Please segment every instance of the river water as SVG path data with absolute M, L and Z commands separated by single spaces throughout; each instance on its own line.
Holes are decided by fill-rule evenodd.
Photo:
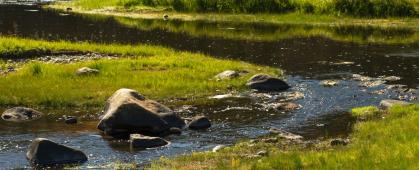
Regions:
M 69 115 L 81 115 L 81 123 L 75 126 L 67 125 L 52 116 L 47 116 L 38 121 L 26 124 L 17 124 L 0 121 L 0 168 L 30 168 L 25 156 L 30 141 L 37 137 L 45 137 L 60 143 L 83 150 L 89 157 L 89 162 L 82 166 L 89 167 L 99 167 L 115 161 L 144 164 L 163 156 L 172 156 L 198 151 L 208 150 L 219 144 L 233 144 L 241 139 L 254 138 L 268 133 L 269 127 L 277 127 L 303 136 L 308 139 L 315 139 L 341 136 L 345 137 L 350 133 L 352 120 L 347 113 L 349 109 L 358 106 L 377 105 L 382 99 L 401 98 L 417 103 L 419 79 L 419 55 L 418 30 L 407 28 L 376 28 L 368 26 L 330 26 L 286 25 L 194 21 L 160 20 L 145 20 L 93 15 L 82 15 L 38 8 L 33 6 L 23 6 L 9 5 L 0 7 L 0 36 L 11 36 L 49 40 L 86 41 L 100 43 L 141 44 L 159 45 L 182 51 L 200 52 L 214 57 L 234 59 L 284 69 L 288 83 L 293 87 L 290 91 L 303 93 L 305 98 L 294 101 L 303 107 L 290 113 L 263 108 L 263 102 L 232 99 L 225 99 L 212 105 L 187 106 L 190 116 L 197 113 L 205 113 L 213 122 L 213 127 L 207 132 L 186 131 L 182 135 L 167 137 L 172 143 L 165 147 L 140 151 L 130 149 L 126 141 L 116 141 L 103 136 L 96 128 L 97 118 L 101 108 L 91 108 L 76 110 L 50 110 L 46 108 L 39 109 L 46 113 L 63 112 Z M 371 77 L 388 76 L 398 76 L 402 79 L 373 87 L 361 87 L 359 81 L 353 79 L 353 73 Z M 335 79 L 340 80 L 339 85 L 334 87 L 319 86 L 320 80 Z M 411 90 L 390 89 L 389 84 L 404 84 Z M 8 108 L 0 108 L 1 112 Z M 183 108 L 173 108 L 179 111 Z

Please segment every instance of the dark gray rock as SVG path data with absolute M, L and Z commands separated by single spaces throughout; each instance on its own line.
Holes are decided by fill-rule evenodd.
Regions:
M 412 104 L 411 103 L 403 101 L 397 100 L 393 100 L 389 99 L 387 100 L 382 100 L 379 105 L 380 105 L 381 108 L 386 109 L 390 108 L 396 105 L 400 105 L 404 106 Z
M 269 75 L 263 74 L 259 74 L 255 75 L 249 79 L 246 85 L 252 89 L 254 89 L 260 91 L 283 91 L 289 89 L 290 87 L 287 83 L 282 80 L 278 78 L 273 77 Z
M 207 129 L 211 127 L 211 123 L 209 119 L 207 117 L 203 116 L 196 116 L 198 117 L 194 117 L 188 125 L 189 128 L 195 130 L 202 130 Z
M 66 119 L 64 120 L 66 124 L 77 124 L 78 120 L 77 121 L 77 117 L 72 116 L 68 116 L 64 118 Z
M 33 120 L 40 118 L 43 114 L 40 112 L 30 108 L 22 107 L 15 107 L 10 109 L 9 109 L 4 112 L 1 117 L 2 117 L 2 119 L 6 121 L 17 122 L 23 122 Z
M 81 151 L 67 147 L 68 146 L 61 145 L 44 138 L 36 138 L 32 143 L 26 155 L 27 159 L 34 165 L 41 166 L 47 166 L 67 164 L 73 164 L 86 162 L 88 159 L 86 155 Z
M 172 134 L 181 135 L 182 134 L 182 130 L 179 128 L 175 127 L 171 127 L 169 130 L 171 135 Z
M 104 115 L 98 125 L 98 128 L 103 131 L 108 135 L 119 138 L 128 138 L 130 134 L 134 134 L 137 133 L 152 136 L 157 136 L 163 134 L 168 134 L 170 128 L 172 127 L 183 128 L 185 125 L 184 121 L 174 113 L 171 109 L 155 101 L 147 99 L 137 92 L 137 91 L 129 89 L 120 89 L 113 94 L 107 101 L 104 111 Z
M 130 137 L 130 143 L 132 148 L 153 148 L 167 145 L 169 142 L 159 137 L 154 137 L 146 136 L 139 134 L 131 134 Z
M 87 75 L 96 75 L 100 73 L 100 71 L 99 70 L 86 67 L 82 67 L 84 68 L 81 68 L 76 71 L 76 75 L 82 76 Z

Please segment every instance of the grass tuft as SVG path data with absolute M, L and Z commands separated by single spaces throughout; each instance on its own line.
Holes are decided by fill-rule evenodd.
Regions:
M 377 107 L 373 106 L 368 106 L 366 107 L 361 107 L 352 109 L 351 112 L 353 116 L 362 119 L 366 119 L 373 118 L 379 114 L 380 112 L 380 111 Z

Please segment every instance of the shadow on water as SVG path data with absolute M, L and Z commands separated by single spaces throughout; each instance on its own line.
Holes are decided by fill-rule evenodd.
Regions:
M 206 114 L 215 124 L 207 132 L 185 131 L 181 136 L 170 136 L 166 138 L 172 142 L 169 146 L 141 151 L 131 151 L 126 141 L 113 140 L 103 136 L 96 128 L 98 117 L 95 113 L 101 109 L 85 110 L 80 113 L 66 110 L 40 110 L 46 113 L 64 112 L 68 115 L 82 116 L 78 125 L 66 125 L 52 114 L 34 122 L 22 124 L 16 124 L 0 121 L 0 165 L 12 168 L 29 167 L 24 156 L 30 141 L 37 137 L 45 137 L 63 144 L 83 150 L 90 158 L 86 166 L 100 166 L 114 161 L 146 163 L 162 156 L 172 156 L 197 151 L 208 150 L 219 144 L 232 144 L 241 139 L 254 138 L 268 133 L 269 127 L 278 127 L 302 135 L 308 139 L 327 137 L 347 136 L 351 129 L 352 118 L 348 114 L 349 109 L 356 106 L 377 105 L 381 99 L 397 98 L 400 94 L 381 85 L 372 88 L 360 87 L 358 82 L 349 78 L 355 73 L 375 77 L 387 75 L 401 76 L 401 80 L 393 83 L 402 83 L 414 88 L 418 86 L 419 58 L 418 30 L 398 28 L 383 29 L 370 27 L 342 26 L 328 27 L 321 26 L 221 23 L 197 21 L 192 22 L 130 19 L 88 15 L 69 14 L 27 6 L 0 6 L 0 35 L 51 40 L 86 41 L 101 43 L 137 44 L 142 43 L 165 46 L 179 50 L 204 53 L 215 57 L 235 59 L 285 69 L 287 76 L 287 80 L 293 87 L 291 91 L 297 91 L 304 94 L 304 98 L 293 102 L 303 106 L 300 110 L 288 112 L 276 111 L 263 108 L 260 101 L 242 100 L 223 100 L 210 105 L 194 106 L 187 112 L 182 113 L 186 118 L 198 114 Z M 326 79 L 336 79 L 343 80 L 337 87 L 327 87 L 319 86 L 319 81 Z M 384 90 L 383 94 L 371 94 L 377 90 Z

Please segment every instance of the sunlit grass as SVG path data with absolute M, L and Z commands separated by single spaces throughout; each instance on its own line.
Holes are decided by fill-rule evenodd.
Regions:
M 416 0 L 246 0 L 242 1 L 228 0 L 76 0 L 75 4 L 86 9 L 95 9 L 109 7 L 136 8 L 145 6 L 152 7 L 164 7 L 178 11 L 199 12 L 216 12 L 239 13 L 282 13 L 291 12 L 323 14 L 342 15 L 340 14 L 362 17 L 396 17 L 405 16 L 416 17 L 418 13 L 418 4 Z
M 377 107 L 373 106 L 368 106 L 366 107 L 361 107 L 352 109 L 351 112 L 353 116 L 362 119 L 366 119 L 373 118 L 379 114 L 380 112 L 380 111 Z
M 81 62 L 70 64 L 53 64 L 37 62 L 33 62 L 26 64 L 16 72 L 0 77 L 0 105 L 50 106 L 54 107 L 69 106 L 102 106 L 105 100 L 115 91 L 121 88 L 132 88 L 153 99 L 163 100 L 171 98 L 185 98 L 203 97 L 217 93 L 225 92 L 231 88 L 239 90 L 246 88 L 245 83 L 248 77 L 258 72 L 263 72 L 280 75 L 279 71 L 266 67 L 257 66 L 238 61 L 216 59 L 203 55 L 184 52 L 177 52 L 173 50 L 160 47 L 144 46 L 130 46 L 106 45 L 83 43 L 57 42 L 49 42 L 33 40 L 6 38 L 0 40 L 5 44 L 10 39 L 9 47 L 15 46 L 27 44 L 24 48 L 28 50 L 39 47 L 43 50 L 64 50 L 87 51 L 118 54 L 126 54 L 135 55 L 128 58 L 109 60 L 105 59 L 94 61 Z M 226 81 L 217 81 L 212 77 L 225 70 L 247 70 L 251 73 L 241 78 Z M 74 73 L 78 68 L 85 67 L 100 69 L 100 74 L 96 76 L 78 76 Z M 14 47 L 9 51 L 3 49 L 2 53 L 13 53 Z M 23 49 L 19 53 L 25 52 Z
M 419 166 L 419 128 L 419 104 L 408 106 L 397 106 L 393 107 L 386 113 L 379 113 L 385 115 L 385 119 L 380 119 L 356 123 L 353 134 L 351 136 L 351 142 L 348 146 L 330 147 L 326 149 L 289 149 L 287 150 L 279 149 L 274 145 L 262 142 L 252 145 L 248 142 L 243 142 L 231 147 L 216 153 L 207 152 L 195 153 L 188 155 L 175 158 L 163 158 L 154 162 L 149 169 L 414 169 Z M 252 153 L 254 154 L 260 150 L 264 150 L 269 152 L 268 156 L 257 158 L 247 158 L 245 154 Z

